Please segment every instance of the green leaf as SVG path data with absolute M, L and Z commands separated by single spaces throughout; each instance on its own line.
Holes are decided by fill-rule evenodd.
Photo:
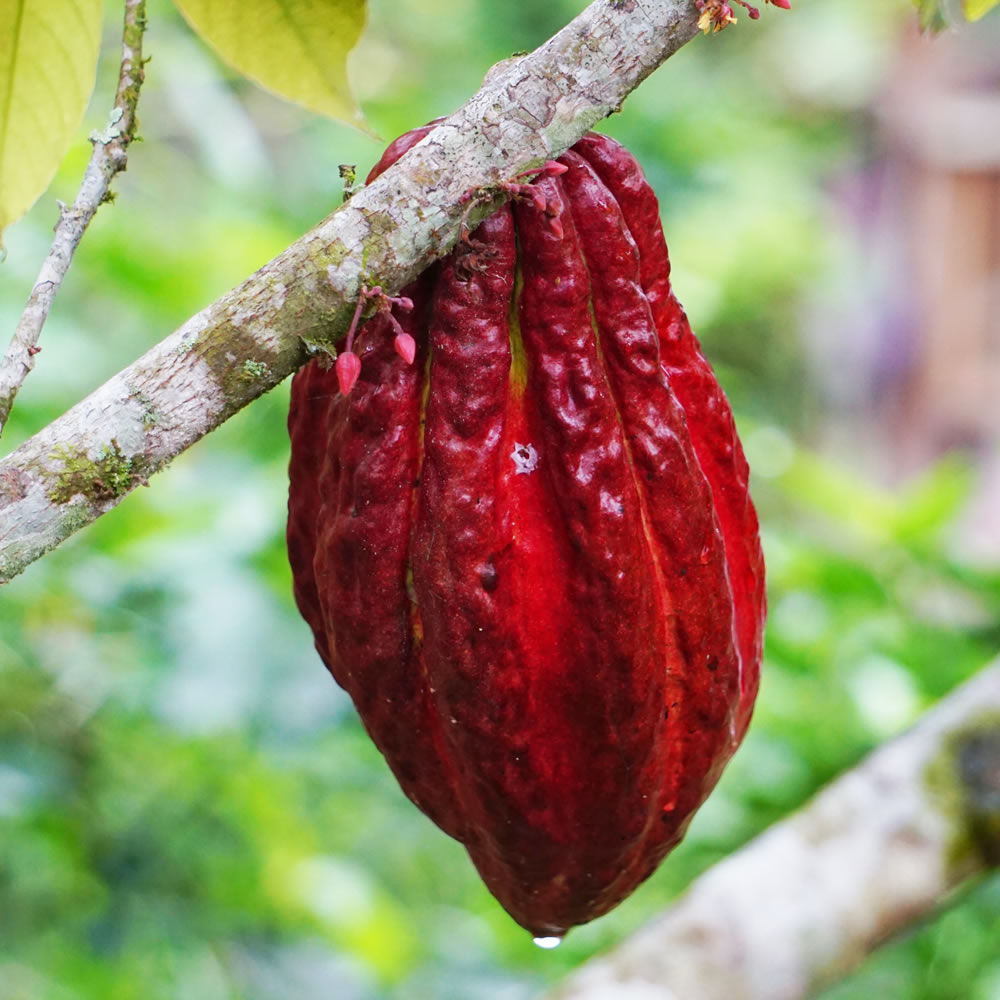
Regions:
M 47 188 L 80 123 L 94 86 L 101 34 L 102 0 L 0 0 L 0 231 L 25 213 Z
M 312 110 L 364 129 L 364 120 L 348 85 L 345 59 L 363 31 L 366 14 L 366 0 L 174 0 L 189 24 L 228 64 L 263 87 Z
M 963 0 L 963 8 L 966 18 L 970 21 L 975 21 L 980 19 L 999 4 L 1000 0 Z

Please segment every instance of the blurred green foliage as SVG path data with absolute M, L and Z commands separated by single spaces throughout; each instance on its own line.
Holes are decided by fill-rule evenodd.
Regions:
M 607 127 L 638 154 L 660 196 L 679 290 L 740 413 L 764 529 L 771 611 L 764 682 L 751 734 L 681 847 L 649 882 L 610 916 L 573 932 L 556 952 L 539 952 L 481 887 L 463 852 L 404 800 L 340 691 L 325 674 L 293 605 L 283 546 L 287 386 L 273 392 L 206 439 L 119 508 L 5 587 L 0 605 L 0 1000 L 243 1000 L 521 1000 L 649 918 L 701 871 L 803 802 L 817 788 L 905 725 L 994 654 L 1000 639 L 1000 574 L 954 556 L 950 529 L 968 493 L 971 471 L 956 458 L 899 493 L 886 493 L 802 444 L 823 416 L 801 355 L 802 307 L 818 284 L 838 285 L 842 235 L 830 223 L 825 184 L 865 158 L 866 114 L 911 9 L 908 2 L 803 3 L 687 47 L 638 91 Z M 152 2 L 147 46 L 153 57 L 141 106 L 143 144 L 135 146 L 115 204 L 101 210 L 62 292 L 3 444 L 11 448 L 274 254 L 340 202 L 338 163 L 372 164 L 380 144 L 276 101 L 217 65 L 165 2 Z M 490 63 L 545 39 L 580 9 L 577 1 L 499 5 L 480 0 L 373 0 L 369 32 L 351 61 L 367 118 L 386 138 L 453 108 L 473 91 Z M 1000 995 L 1000 881 L 978 885 L 944 915 L 885 948 L 827 999 L 996 1000 Z M 70 200 L 88 151 L 81 141 L 44 201 L 10 231 L 0 295 L 0 328 L 11 330 L 45 248 L 58 197 Z M 88 126 L 101 120 L 112 87 L 117 25 L 108 21 L 105 63 Z

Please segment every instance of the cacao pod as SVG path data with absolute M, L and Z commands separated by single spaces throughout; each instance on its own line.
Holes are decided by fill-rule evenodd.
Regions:
M 673 293 L 656 198 L 632 156 L 613 140 L 591 133 L 560 159 L 566 173 L 542 177 L 406 290 L 414 309 L 377 312 L 358 333 L 361 374 L 349 395 L 339 394 L 334 369 L 314 359 L 295 376 L 292 388 L 288 545 L 297 601 L 327 667 L 349 695 L 407 795 L 441 828 L 464 844 L 487 886 L 515 920 L 537 936 L 558 936 L 614 907 L 644 879 L 677 842 L 745 733 L 757 688 L 764 614 L 763 565 L 747 470 L 729 406 Z M 431 125 L 395 140 L 372 173 L 374 177 L 428 133 Z M 397 322 L 416 345 L 415 363 L 406 365 L 392 348 Z

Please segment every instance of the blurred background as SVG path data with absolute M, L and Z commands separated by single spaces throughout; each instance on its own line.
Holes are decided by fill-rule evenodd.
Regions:
M 648 919 L 701 871 L 801 803 L 997 654 L 1000 622 L 1000 15 L 931 40 L 917 36 L 910 0 L 796 0 L 795 7 L 687 46 L 632 96 L 605 128 L 634 150 L 660 197 L 677 289 L 735 407 L 753 470 L 769 571 L 770 620 L 763 687 L 750 735 L 680 849 L 614 914 L 574 931 L 557 951 L 541 952 L 489 897 L 463 853 L 405 800 L 317 656 L 293 605 L 284 549 L 287 384 L 241 413 L 113 511 L 4 588 L 0 605 L 0 1000 L 320 1000 L 523 1000 Z M 276 253 L 340 203 L 339 163 L 368 171 L 383 144 L 274 99 L 220 66 L 164 0 L 152 0 L 140 132 L 115 202 L 98 213 L 59 298 L 1 447 L 7 452 Z M 460 105 L 494 61 L 536 46 L 582 9 L 582 0 L 506 5 L 476 0 L 371 0 L 369 31 L 352 58 L 353 81 L 372 127 L 384 140 Z M 998 1000 L 1000 996 L 1000 878 L 973 885 L 937 917 L 883 948 L 826 999 Z M 88 119 L 52 190 L 6 236 L 8 255 L 0 270 L 0 330 L 6 344 L 47 247 L 59 197 L 71 201 L 90 150 L 85 134 L 105 121 L 117 70 L 119 5 L 109 3 L 103 67 Z

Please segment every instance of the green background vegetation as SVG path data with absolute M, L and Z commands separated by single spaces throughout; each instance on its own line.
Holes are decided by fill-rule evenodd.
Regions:
M 540 952 L 481 887 L 463 852 L 403 799 L 344 696 L 326 675 L 293 605 L 284 549 L 287 384 L 249 408 L 98 522 L 4 588 L 0 610 L 0 1000 L 291 1000 L 522 1000 L 648 919 L 701 871 L 806 800 L 815 789 L 902 728 L 995 653 L 1000 639 L 1000 574 L 956 557 L 951 532 L 974 475 L 961 458 L 949 459 L 900 492 L 889 492 L 812 449 L 827 420 L 811 383 L 799 333 L 819 288 L 849 288 L 857 249 L 831 220 L 828 184 L 870 156 L 868 111 L 912 7 L 907 2 L 802 0 L 790 14 L 768 9 L 760 21 L 691 44 L 637 92 L 606 128 L 634 149 L 660 196 L 678 289 L 736 406 L 755 473 L 769 572 L 771 615 L 763 686 L 750 736 L 681 847 L 646 885 L 610 916 L 573 932 L 556 952 Z M 21 394 L 3 445 L 9 450 L 273 255 L 340 203 L 339 163 L 373 164 L 380 143 L 274 100 L 219 66 L 165 2 L 150 5 L 148 81 L 140 107 L 142 143 L 134 146 L 114 205 L 100 211 L 47 325 L 38 367 Z M 507 5 L 478 0 L 373 0 L 369 32 L 352 59 L 353 80 L 371 125 L 385 138 L 457 107 L 495 60 L 539 44 L 581 8 L 577 0 Z M 884 948 L 828 999 L 996 1000 L 1000 995 L 1000 880 L 984 879 L 939 917 Z M 52 191 L 6 237 L 9 255 L 0 275 L 0 330 L 11 332 L 49 238 L 56 196 L 70 201 L 90 149 L 82 137 L 104 120 L 114 81 L 119 11 L 111 3 L 96 101 Z

